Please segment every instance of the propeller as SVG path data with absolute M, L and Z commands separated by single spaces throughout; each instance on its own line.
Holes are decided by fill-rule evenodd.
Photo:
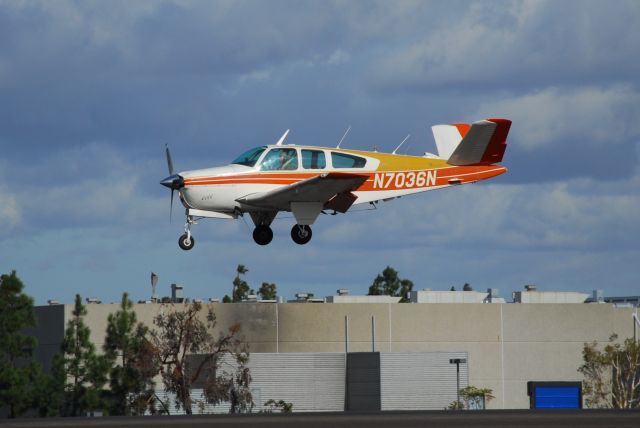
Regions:
M 166 155 L 169 173 L 170 175 L 159 183 L 164 186 L 171 189 L 170 208 L 170 223 L 172 218 L 172 211 L 174 195 L 174 191 L 176 190 L 180 191 L 184 186 L 184 178 L 178 174 L 174 174 L 174 169 L 172 160 L 170 152 L 168 145 L 165 145 Z

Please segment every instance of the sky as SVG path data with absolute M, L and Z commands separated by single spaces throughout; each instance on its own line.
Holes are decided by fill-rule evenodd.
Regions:
M 498 288 L 503 298 L 531 283 L 543 291 L 603 291 L 607 296 L 640 295 L 640 3 L 636 1 L 309 1 L 0 1 L 0 272 L 17 271 L 37 305 L 52 299 L 72 303 L 75 293 L 115 303 L 126 290 L 134 300 L 150 298 L 150 272 L 159 274 L 158 295 L 170 295 L 170 283 L 183 284 L 186 297 L 205 298 L 229 295 L 238 263 L 250 269 L 245 278 L 255 290 L 264 282 L 277 283 L 278 294 L 291 299 L 296 291 L 332 296 L 339 287 L 362 295 L 387 265 L 414 282 L 414 289 L 447 290 L 468 283 L 476 290 Z M 194 227 L 195 249 L 184 253 L 176 243 L 185 223 L 180 205 L 169 222 L 169 191 L 158 183 L 168 175 L 163 145 L 169 144 L 177 171 L 224 165 L 250 147 L 274 143 L 290 127 L 289 143 L 334 146 L 348 127 L 352 128 L 342 147 L 391 152 L 408 134 L 412 135 L 401 151 L 415 155 L 436 151 L 430 128 L 433 124 L 469 122 L 499 116 L 513 120 L 503 164 L 510 172 L 489 181 L 406 197 L 379 205 L 374 212 L 357 208 L 345 215 L 321 216 L 313 227 L 313 241 L 301 247 L 289 239 L 293 216 L 282 212 L 274 222 L 274 241 L 264 248 L 253 243 L 251 220 L 204 220 Z

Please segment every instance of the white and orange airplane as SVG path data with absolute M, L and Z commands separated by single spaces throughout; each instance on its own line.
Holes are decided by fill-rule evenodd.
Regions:
M 248 212 L 254 224 L 253 238 L 258 245 L 268 245 L 274 236 L 270 225 L 280 211 L 292 212 L 296 222 L 291 231 L 291 238 L 298 244 L 306 244 L 312 237 L 311 226 L 321 213 L 345 213 L 354 205 L 388 200 L 406 195 L 489 179 L 506 172 L 507 168 L 496 164 L 502 161 L 511 121 L 504 119 L 487 119 L 470 124 L 437 125 L 432 127 L 438 155 L 426 153 L 422 156 L 412 156 L 393 153 L 342 149 L 339 142 L 336 148 L 284 144 L 288 134 L 288 129 L 276 144 L 257 147 L 242 154 L 226 166 L 174 173 L 172 159 L 167 146 L 166 153 L 170 176 L 162 180 L 161 184 L 171 189 L 171 205 L 176 189 L 186 210 L 185 232 L 179 239 L 178 244 L 184 251 L 193 248 L 195 242 L 191 232 L 192 225 L 199 219 L 208 218 L 236 219 Z

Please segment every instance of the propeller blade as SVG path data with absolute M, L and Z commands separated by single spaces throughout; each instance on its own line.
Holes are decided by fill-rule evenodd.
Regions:
M 167 162 L 168 163 L 169 175 L 173 175 L 174 173 L 173 163 L 168 145 L 167 144 L 165 145 Z
M 168 144 L 165 144 L 165 150 L 168 168 L 170 176 L 159 182 L 164 186 L 171 189 L 170 204 L 170 224 L 172 220 L 172 215 L 174 195 L 175 190 L 178 190 L 180 194 L 180 189 L 184 187 L 184 178 L 178 174 L 174 174 L 174 168 Z

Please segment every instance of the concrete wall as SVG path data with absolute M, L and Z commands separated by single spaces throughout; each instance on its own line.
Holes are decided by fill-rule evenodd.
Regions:
M 493 389 L 496 398 L 488 403 L 488 408 L 527 408 L 529 404 L 526 387 L 526 381 L 566 381 L 581 380 L 577 369 L 582 361 L 581 352 L 583 343 L 593 341 L 606 342 L 614 331 L 622 338 L 633 336 L 632 308 L 616 308 L 607 304 L 370 304 L 245 304 L 212 304 L 218 319 L 218 329 L 225 329 L 236 323 L 240 323 L 251 352 L 345 352 L 345 316 L 349 319 L 349 352 L 378 351 L 383 352 L 467 352 L 469 357 L 469 385 Z M 38 307 L 39 328 L 35 331 L 40 344 L 37 354 L 48 368 L 48 360 L 60 346 L 66 321 L 70 319 L 73 305 Z M 92 339 L 99 350 L 102 346 L 108 313 L 118 311 L 119 305 L 87 305 L 88 313 L 86 321 L 92 332 Z M 153 327 L 153 318 L 162 310 L 170 310 L 169 305 L 140 304 L 134 306 L 139 320 Z M 372 317 L 375 317 L 375 350 L 372 345 Z M 206 314 L 204 310 L 201 316 L 204 321 Z

